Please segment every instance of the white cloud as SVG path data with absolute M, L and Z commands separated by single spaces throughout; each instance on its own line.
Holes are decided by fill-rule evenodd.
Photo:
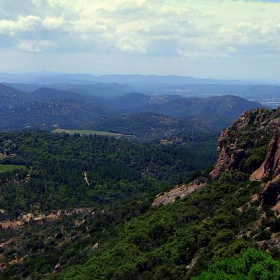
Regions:
M 64 27 L 69 33 L 74 32 L 78 34 L 101 34 L 106 31 L 107 25 L 108 24 L 104 21 L 102 20 L 84 19 L 80 19 L 82 20 L 71 21 L 69 22 L 68 27 Z
M 61 28 L 65 25 L 65 20 L 61 17 L 46 17 L 43 21 L 43 27 L 47 29 L 48 30 L 53 30 Z
M 33 31 L 37 29 L 37 28 L 41 26 L 42 20 L 41 21 L 40 17 L 32 15 L 28 15 L 27 17 L 20 17 L 18 21 L 16 22 L 16 26 L 22 31 Z
M 138 38 L 128 34 L 127 36 L 122 36 L 116 44 L 116 47 L 121 50 L 125 52 L 138 53 L 146 53 L 146 50 L 143 45 L 143 42 Z
M 11 35 L 15 35 L 18 32 L 25 32 L 30 31 L 30 32 L 34 31 L 39 27 L 40 27 L 42 21 L 41 20 L 39 17 L 31 15 L 30 15 L 26 17 L 20 17 L 17 21 L 9 20 L 0 20 L 0 32 L 2 33 L 6 33 Z
M 66 53 L 72 54 L 81 53 L 104 55 L 104 57 L 122 55 L 134 59 L 139 57 L 148 59 L 180 59 L 222 59 L 237 58 L 241 60 L 245 58 L 268 57 L 272 60 L 280 55 L 280 3 L 255 1 L 229 0 L 94 0 L 0 0 L 0 49 L 8 48 L 15 51 L 46 54 L 52 55 Z
M 51 42 L 42 40 L 43 41 L 33 41 L 23 40 L 18 43 L 18 49 L 23 51 L 32 52 L 36 52 L 38 53 L 43 51 L 47 49 L 54 48 L 55 46 L 55 44 Z

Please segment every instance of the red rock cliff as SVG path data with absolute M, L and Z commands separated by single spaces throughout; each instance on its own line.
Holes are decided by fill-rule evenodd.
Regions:
M 218 150 L 220 153 L 216 164 L 210 175 L 213 179 L 218 178 L 224 172 L 231 174 L 233 177 L 239 172 L 246 173 L 252 181 L 258 181 L 265 182 L 262 194 L 262 200 L 263 204 L 268 204 L 274 207 L 273 209 L 280 211 L 280 109 L 272 111 L 265 109 L 255 109 L 246 112 L 241 115 L 232 126 L 222 132 L 218 141 Z M 264 155 L 259 154 L 264 151 Z
M 254 126 L 259 125 L 259 129 L 265 126 L 268 119 L 271 114 L 269 110 L 265 109 L 258 108 L 244 112 L 229 128 L 224 130 L 221 134 L 218 140 L 218 146 L 219 156 L 216 164 L 213 170 L 209 175 L 214 179 L 218 178 L 223 172 L 234 173 L 234 171 L 238 171 L 240 163 L 245 156 L 248 147 L 252 146 L 254 139 L 250 139 L 244 140 L 242 136 L 248 134 L 248 129 Z

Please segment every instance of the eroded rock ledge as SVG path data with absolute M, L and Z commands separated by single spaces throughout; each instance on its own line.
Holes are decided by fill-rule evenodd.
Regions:
M 194 191 L 203 187 L 206 185 L 206 178 L 198 178 L 188 184 L 184 184 L 177 186 L 169 191 L 164 193 L 165 194 L 159 194 L 153 202 L 152 205 L 153 207 L 157 207 L 161 205 L 165 205 L 171 203 L 173 203 L 176 199 L 180 198 L 181 199 L 190 194 L 194 192 Z

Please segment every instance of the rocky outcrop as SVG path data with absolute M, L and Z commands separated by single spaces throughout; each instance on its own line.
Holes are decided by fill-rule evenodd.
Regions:
M 234 176 L 238 172 L 246 173 L 252 181 L 258 181 L 265 182 L 261 196 L 262 204 L 267 204 L 273 207 L 272 209 L 276 211 L 280 211 L 280 109 L 272 111 L 261 108 L 247 111 L 240 116 L 234 124 L 222 132 L 218 141 L 218 146 L 219 156 L 216 164 L 210 175 L 213 179 L 219 178 L 224 171 Z M 267 151 L 264 156 L 259 154 L 259 151 Z
M 199 178 L 186 185 L 185 184 L 178 186 L 163 194 L 158 195 L 155 199 L 152 204 L 153 207 L 157 207 L 161 205 L 165 205 L 171 203 L 173 203 L 176 199 L 180 198 L 181 199 L 190 194 L 196 190 L 201 188 L 205 186 L 206 184 L 206 179 L 204 178 Z
M 245 112 L 227 129 L 222 132 L 218 140 L 218 146 L 219 156 L 216 164 L 213 170 L 209 175 L 214 179 L 218 178 L 223 172 L 231 173 L 240 170 L 240 164 L 248 155 L 248 149 L 254 150 L 253 149 L 262 145 L 268 145 L 266 142 L 266 138 L 269 140 L 273 138 L 270 143 L 269 146 L 272 154 L 274 154 L 278 144 L 279 144 L 278 134 L 280 126 L 280 109 L 273 111 L 261 108 L 250 110 Z M 268 154 L 268 159 L 264 166 L 258 166 L 258 171 L 252 176 L 259 180 L 262 180 L 262 173 L 267 171 L 263 169 L 271 169 L 270 165 L 276 165 L 270 161 L 271 156 Z M 263 175 L 267 177 L 267 174 Z
M 266 158 L 262 165 L 255 172 L 254 171 L 250 177 L 250 180 L 261 181 L 268 178 L 270 175 L 272 178 L 276 178 L 280 173 L 280 133 L 279 135 L 272 137 L 272 138 L 268 146 Z
M 270 239 L 268 240 L 259 241 L 258 244 L 261 249 L 265 250 L 269 249 L 273 249 L 277 248 L 279 251 L 280 247 L 280 233 L 273 233 Z
M 262 203 L 267 205 L 274 206 L 274 211 L 279 211 L 280 203 L 280 133 L 276 136 L 272 137 L 272 138 L 268 146 L 266 158 L 262 164 L 259 169 L 258 169 L 250 176 L 250 180 L 255 181 L 268 181 L 264 187 L 262 193 Z
M 220 151 L 219 157 L 215 167 L 211 173 L 210 172 L 210 176 L 214 179 L 218 178 L 223 172 L 230 173 L 237 169 L 239 164 L 244 157 L 245 155 L 245 149 L 238 149 L 237 150 L 236 145 L 232 144 L 227 147 L 223 147 L 217 151 Z M 219 138 L 220 143 L 223 142 L 223 138 Z
M 255 123 L 258 122 L 264 123 L 266 119 L 268 114 L 269 114 L 269 110 L 257 108 L 259 109 L 256 109 L 244 112 L 229 128 L 224 130 L 221 134 L 218 140 L 218 147 L 219 157 L 214 169 L 210 174 L 212 179 L 216 179 L 224 172 L 231 173 L 238 169 L 240 163 L 245 156 L 245 153 L 248 146 L 248 143 L 240 141 L 239 137 L 241 132 L 242 131 L 246 133 L 246 127 L 251 126 Z
M 54 211 L 51 213 L 46 214 L 44 213 L 29 213 L 23 214 L 16 219 L 18 220 L 5 220 L 0 222 L 0 229 L 3 229 L 18 228 L 28 224 L 31 224 L 43 222 L 52 222 L 67 216 L 70 216 L 78 214 L 85 214 L 94 215 L 94 211 L 90 208 L 76 208 L 72 210 L 60 210 Z M 77 222 L 76 225 L 80 225 L 84 222 Z M 0 213 L 1 212 L 4 211 L 3 209 L 0 209 Z

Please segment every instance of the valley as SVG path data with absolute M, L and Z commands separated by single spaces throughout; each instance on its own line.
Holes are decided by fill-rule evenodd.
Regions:
M 280 0 L 155 1 L 141 0 L 0 0 L 0 280 L 280 280 L 280 40 Z
M 135 92 L 125 92 L 114 97 L 108 95 L 100 96 L 93 91 L 90 83 L 86 89 L 84 84 L 66 85 L 58 89 L 58 85 L 49 85 L 13 84 L 0 85 L 0 116 L 2 120 L 0 124 L 0 130 L 4 131 L 37 130 L 51 131 L 55 129 L 78 130 L 97 131 L 128 135 L 134 135 L 136 141 L 156 141 L 172 139 L 180 135 L 180 138 L 191 135 L 217 134 L 226 127 L 240 114 L 245 110 L 262 106 L 260 103 L 254 102 L 232 95 L 205 97 L 183 97 L 179 95 L 173 95 L 163 94 L 151 95 Z M 115 91 L 119 85 L 111 84 L 111 92 Z M 100 84 L 99 87 L 106 86 L 108 84 Z
M 46 132 L 25 131 L 0 133 L 0 150 L 7 156 L 2 159 L 2 164 L 8 166 L 12 163 L 16 166 L 26 165 L 26 169 L 17 168 L 0 173 L 1 243 L 1 272 L 4 277 L 9 279 L 18 275 L 37 277 L 41 278 L 50 276 L 71 264 L 82 262 L 97 249 L 92 249 L 95 243 L 102 244 L 101 239 L 109 237 L 115 228 L 149 210 L 153 198 L 157 193 L 166 191 L 173 185 L 182 181 L 191 176 L 195 176 L 195 171 L 203 169 L 214 162 L 216 158 L 215 141 L 204 139 L 178 146 L 166 145 L 162 146 L 155 143 L 140 143 L 98 135 L 78 134 L 59 134 Z M 85 246 L 85 251 L 80 251 L 79 246 Z M 68 258 L 71 253 L 73 258 Z
M 216 138 L 200 137 L 180 144 L 172 143 L 161 144 L 156 142 L 139 143 L 131 140 L 86 133 L 54 133 L 38 131 L 4 132 L 0 133 L 0 148 L 3 156 L 1 165 L 26 166 L 26 169 L 16 168 L 0 173 L 1 194 L 0 201 L 1 234 L 0 255 L 1 272 L 4 279 L 17 279 L 30 277 L 41 279 L 71 279 L 77 276 L 87 279 L 137 279 L 146 278 L 171 279 L 202 279 L 214 271 L 210 264 L 249 254 L 256 256 L 246 272 L 248 276 L 263 260 L 273 268 L 268 273 L 269 277 L 278 277 L 279 239 L 279 214 L 277 206 L 278 189 L 275 184 L 278 177 L 272 173 L 278 166 L 272 167 L 266 171 L 271 181 L 253 180 L 252 174 L 268 161 L 269 143 L 278 130 L 279 110 L 255 109 L 242 114 L 234 124 L 220 135 L 218 145 L 220 154 L 217 161 Z M 266 248 L 270 255 L 260 252 L 255 248 Z M 261 137 L 251 138 L 252 133 Z
M 132 85 L 123 86 L 112 84 L 92 83 L 55 85 L 49 80 L 47 87 L 36 84 L 0 85 L 0 92 L 0 190 L 0 271 L 2 279 L 205 279 L 211 279 L 213 273 L 220 275 L 229 274 L 231 280 L 238 274 L 248 277 L 260 269 L 271 279 L 279 279 L 280 238 L 278 154 L 279 110 L 269 110 L 257 102 L 248 100 L 235 95 L 208 96 L 206 89 L 225 92 L 229 89 L 252 93 L 252 85 L 190 85 L 188 89 L 194 92 L 200 87 L 205 92 L 199 97 L 164 94 L 145 94 L 133 91 Z M 252 256 L 245 270 L 239 263 Z M 238 269 L 228 270 L 232 263 L 239 265 Z M 102 97 L 104 87 L 112 93 Z M 92 91 L 95 86 L 100 90 L 99 96 Z M 277 93 L 277 86 L 269 89 Z M 269 263 L 270 270 L 263 266 Z

